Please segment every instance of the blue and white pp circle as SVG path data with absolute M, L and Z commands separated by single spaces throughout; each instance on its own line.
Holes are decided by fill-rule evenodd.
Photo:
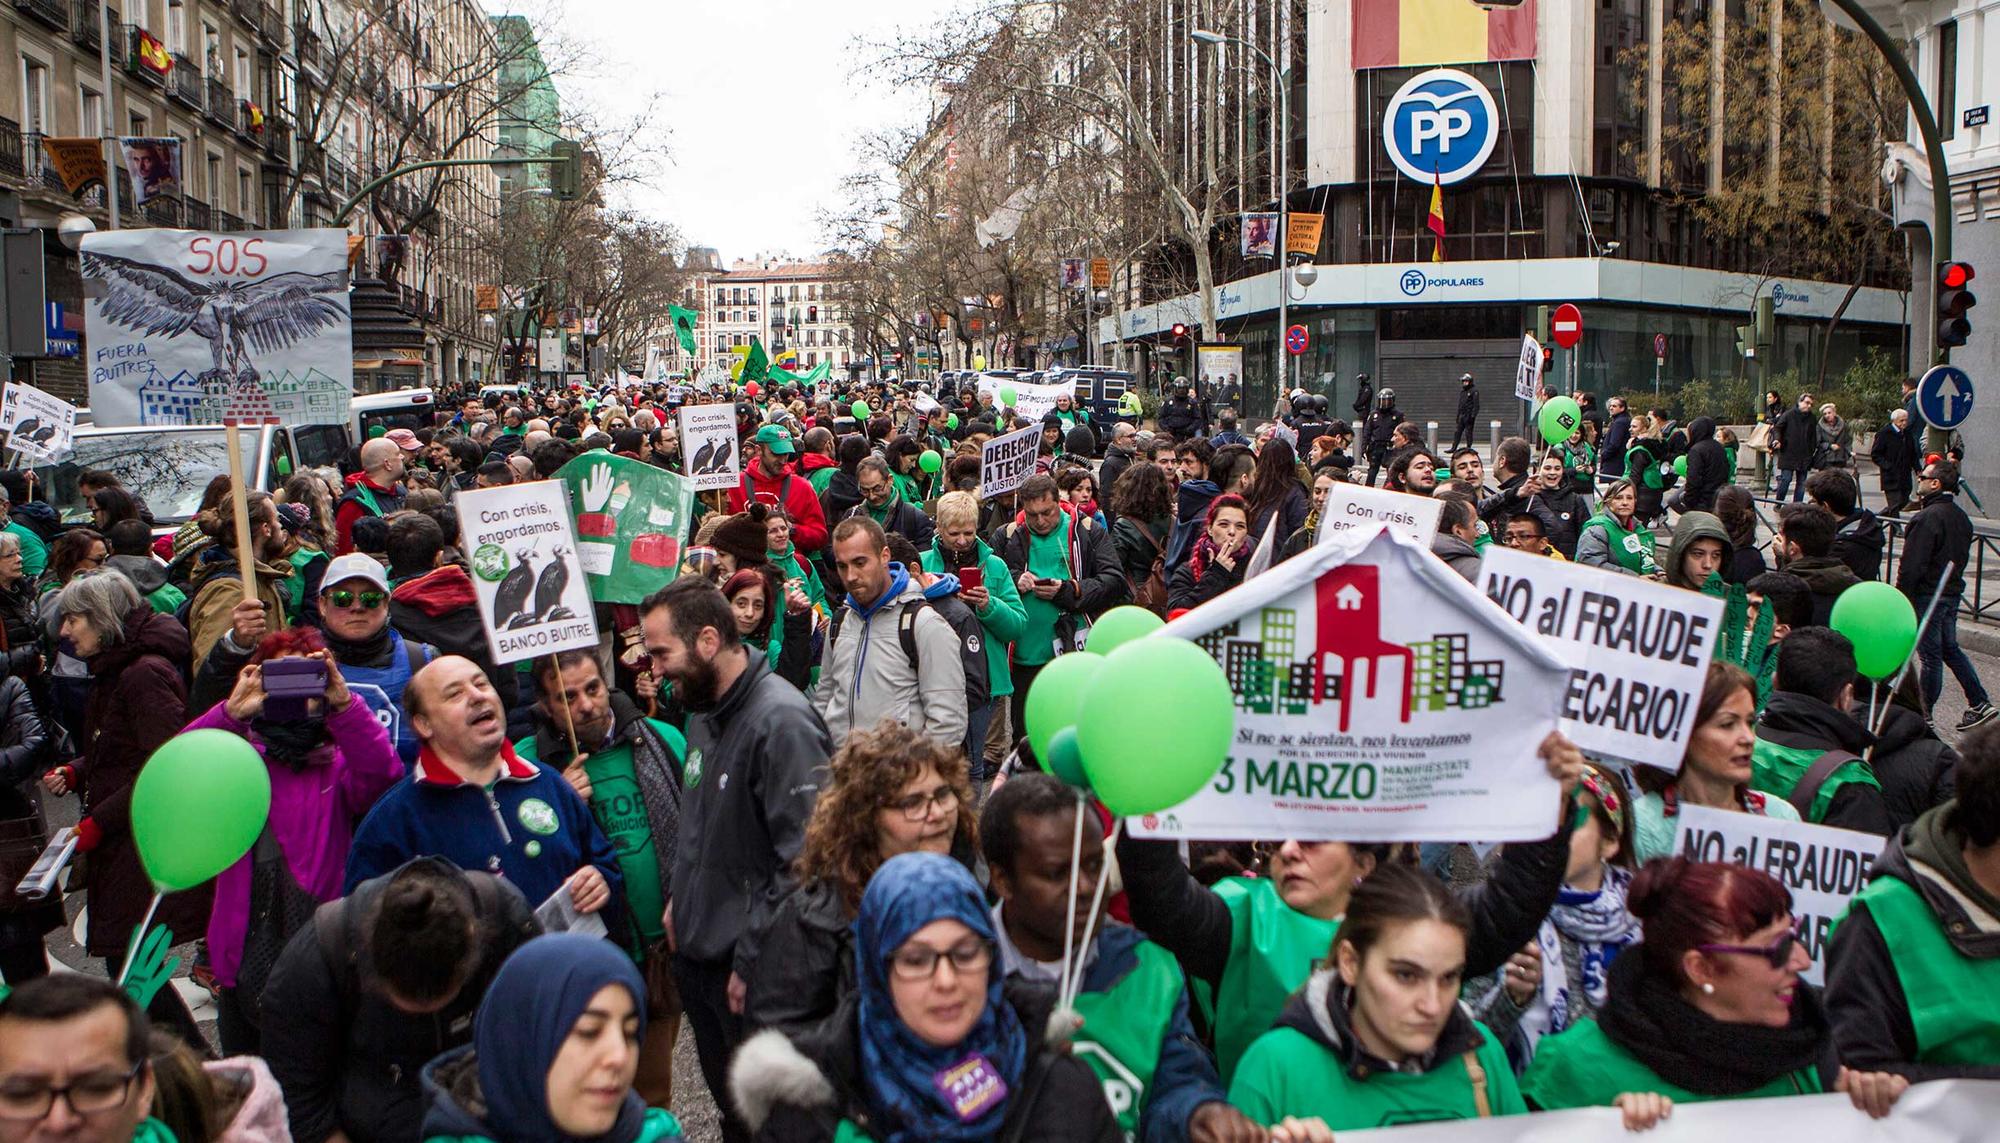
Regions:
M 1485 164 L 1497 143 L 1500 125 L 1498 110 L 1489 90 L 1474 77 L 1458 69 L 1438 68 L 1416 74 L 1399 89 L 1386 108 L 1384 141 L 1389 158 L 1404 175 L 1418 182 L 1452 184 L 1472 176 Z

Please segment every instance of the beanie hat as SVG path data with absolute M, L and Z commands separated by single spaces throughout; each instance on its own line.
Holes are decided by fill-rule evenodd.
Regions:
M 767 532 L 765 526 L 747 514 L 738 514 L 723 520 L 716 528 L 710 540 L 713 547 L 734 557 L 740 566 L 766 562 Z

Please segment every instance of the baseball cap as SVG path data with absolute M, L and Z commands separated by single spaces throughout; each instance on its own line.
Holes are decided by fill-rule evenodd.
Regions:
M 422 446 L 414 431 L 407 428 L 397 428 L 389 431 L 385 434 L 386 439 L 394 443 L 401 449 L 405 451 L 419 450 Z
M 328 590 L 345 581 L 352 579 L 366 580 L 386 592 L 390 589 L 386 570 L 380 562 L 365 554 L 356 552 L 337 557 L 329 562 L 322 579 L 322 590 Z
M 752 443 L 769 447 L 774 452 L 781 455 L 795 454 L 796 446 L 789 431 L 781 425 L 773 424 L 765 424 L 750 439 Z

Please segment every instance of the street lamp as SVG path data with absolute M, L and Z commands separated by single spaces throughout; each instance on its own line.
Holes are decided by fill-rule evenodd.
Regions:
M 1289 253 L 1288 242 L 1289 139 L 1290 135 L 1289 94 L 1283 70 L 1269 53 L 1249 40 L 1209 30 L 1197 28 L 1189 31 L 1190 38 L 1198 43 L 1217 48 L 1226 42 L 1246 48 L 1266 64 L 1270 71 L 1278 109 L 1279 133 L 1279 168 L 1276 198 L 1278 207 L 1277 242 L 1280 295 L 1278 301 L 1277 327 L 1273 338 L 1274 354 L 1273 384 L 1277 392 L 1288 389 L 1284 335 L 1288 326 L 1289 288 L 1285 273 Z M 1301 276 L 1300 285 L 1309 285 L 1316 275 L 1316 270 L 1311 277 Z

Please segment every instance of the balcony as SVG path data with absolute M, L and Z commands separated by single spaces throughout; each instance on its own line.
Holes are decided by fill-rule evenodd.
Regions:
M 218 79 L 211 77 L 206 80 L 206 115 L 212 122 L 229 129 L 235 129 L 237 115 L 237 104 L 233 93 L 227 84 Z
M 213 229 L 213 211 L 207 202 L 189 196 L 185 201 L 186 224 L 189 229 L 206 231 Z
M 71 0 L 69 30 L 73 42 L 92 52 L 98 51 L 101 41 L 98 5 L 92 0 Z M 120 26 L 120 17 L 116 8 L 108 11 L 109 26 L 115 30 Z
M 315 82 L 323 82 L 327 61 L 321 37 L 307 24 L 302 22 L 294 26 L 293 35 L 296 57 L 302 68 L 308 69 Z
M 264 3 L 259 6 L 258 27 L 260 37 L 273 46 L 280 48 L 285 47 L 286 27 L 283 11 L 279 6 L 268 3 Z
M 264 126 L 258 125 L 251 114 L 251 101 L 244 99 L 237 101 L 235 129 L 245 140 L 260 147 L 266 133 L 268 120 Z
M 351 168 L 337 160 L 329 159 L 326 162 L 326 184 L 331 192 L 343 199 L 353 195 L 358 188 L 358 181 Z
M 0 118 L 0 174 L 20 177 L 25 174 L 23 154 L 23 138 L 18 123 L 9 119 Z
M 203 81 L 200 70 L 193 60 L 184 54 L 178 53 L 173 55 L 174 66 L 169 78 L 169 97 L 192 109 L 201 110 L 204 105 Z
M 68 32 L 70 28 L 71 14 L 68 7 L 60 0 L 13 0 L 14 9 L 61 32 Z
M 157 87 L 166 87 L 167 77 L 147 66 L 141 60 L 140 49 L 145 29 L 133 24 L 120 25 L 122 42 L 125 46 L 125 60 L 127 73 Z M 113 58 L 118 58 L 114 47 Z
M 293 132 L 291 122 L 272 114 L 267 119 L 262 141 L 269 164 L 286 167 L 291 166 L 291 151 Z
M 141 207 L 141 212 L 146 219 L 155 225 L 167 227 L 178 227 L 181 223 L 180 199 L 170 196 L 163 196 L 150 199 Z
M 325 179 L 327 159 L 323 146 L 310 138 L 301 138 L 299 142 L 298 169 L 302 177 L 308 176 Z
M 256 29 L 259 12 L 259 5 L 258 0 L 231 0 L 229 6 L 231 10 L 239 20 L 252 29 Z
M 226 211 L 216 212 L 214 229 L 218 231 L 237 231 L 248 229 L 244 219 Z

